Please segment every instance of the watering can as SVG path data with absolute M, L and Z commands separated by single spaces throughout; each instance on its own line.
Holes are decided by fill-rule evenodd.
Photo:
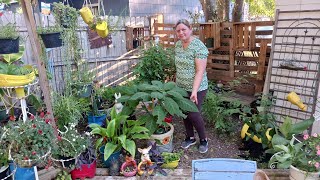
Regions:
M 293 104 L 299 107 L 302 111 L 306 111 L 307 110 L 307 106 L 303 104 L 303 103 L 298 95 L 294 92 L 290 92 L 287 97 L 287 100 Z

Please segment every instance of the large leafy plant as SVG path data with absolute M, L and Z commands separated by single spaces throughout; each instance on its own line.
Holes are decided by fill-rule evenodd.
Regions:
M 175 72 L 174 53 L 173 49 L 169 48 L 165 49 L 161 46 L 152 46 L 142 52 L 141 59 L 134 69 L 134 73 L 137 77 L 139 81 L 144 81 L 149 83 L 153 80 L 156 80 L 163 81 L 167 79 L 173 79 Z
M 197 112 L 198 110 L 195 104 L 187 98 L 188 94 L 186 91 L 179 87 L 173 82 L 164 83 L 160 81 L 153 81 L 150 83 L 143 83 L 136 85 L 131 86 L 125 89 L 121 89 L 126 93 L 118 100 L 125 103 L 125 108 L 124 106 L 123 111 L 129 114 L 133 111 L 140 111 L 135 107 L 140 103 L 143 111 L 148 112 L 139 117 L 138 121 L 145 125 L 149 130 L 150 134 L 153 134 L 159 126 L 167 126 L 167 123 L 163 120 L 169 115 L 173 116 L 175 115 L 179 117 L 186 118 L 185 112 Z
M 136 149 L 135 139 L 148 139 L 149 137 L 148 133 L 148 129 L 142 126 L 138 121 L 132 120 L 128 120 L 129 116 L 121 114 L 117 114 L 114 107 L 113 107 L 111 111 L 111 120 L 106 119 L 106 128 L 100 126 L 100 125 L 93 123 L 88 126 L 92 129 L 91 133 L 94 135 L 99 135 L 100 137 L 96 142 L 96 149 L 104 145 L 105 145 L 104 152 L 104 159 L 107 160 L 112 153 L 116 152 L 122 148 L 129 152 L 134 158 Z
M 15 39 L 19 37 L 19 34 L 16 28 L 15 24 L 12 24 L 10 23 L 6 25 L 0 27 L 0 39 Z

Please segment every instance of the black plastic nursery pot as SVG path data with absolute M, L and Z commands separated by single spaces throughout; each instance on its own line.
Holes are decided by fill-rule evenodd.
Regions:
M 71 8 L 72 7 L 76 9 L 79 10 L 83 7 L 84 1 L 85 0 L 69 0 L 65 1 L 65 4 L 69 4 Z
M 57 33 L 41 34 L 40 35 L 46 48 L 52 48 L 61 47 L 62 45 L 62 39 L 60 37 L 61 33 L 59 32 L 55 32 Z
M 17 39 L 0 39 L 0 54 L 5 54 L 18 53 L 19 51 L 19 38 L 15 38 Z
M 6 180 L 11 180 L 12 178 L 10 175 L 10 171 L 9 166 L 5 166 L 7 167 L 1 167 L 0 172 L 0 179 L 5 179 L 6 177 Z

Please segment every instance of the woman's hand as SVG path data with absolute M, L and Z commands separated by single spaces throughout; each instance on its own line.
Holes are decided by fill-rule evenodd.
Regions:
M 191 97 L 190 95 L 190 100 L 196 104 L 197 105 L 198 105 L 197 94 L 197 92 L 192 92 Z

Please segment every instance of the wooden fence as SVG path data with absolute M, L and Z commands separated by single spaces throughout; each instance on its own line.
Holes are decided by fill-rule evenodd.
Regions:
M 194 29 L 194 34 L 198 36 L 207 46 L 209 51 L 208 62 L 207 66 L 208 78 L 212 80 L 221 80 L 227 82 L 237 79 L 242 81 L 236 90 L 242 93 L 250 95 L 257 93 L 262 92 L 268 64 L 271 48 L 272 35 L 274 22 L 272 21 L 267 21 L 263 22 L 255 22 L 233 23 L 224 22 L 210 23 L 203 23 L 193 27 Z M 172 47 L 177 40 L 172 24 L 155 23 L 154 25 L 156 34 L 160 37 L 160 43 L 167 47 Z

